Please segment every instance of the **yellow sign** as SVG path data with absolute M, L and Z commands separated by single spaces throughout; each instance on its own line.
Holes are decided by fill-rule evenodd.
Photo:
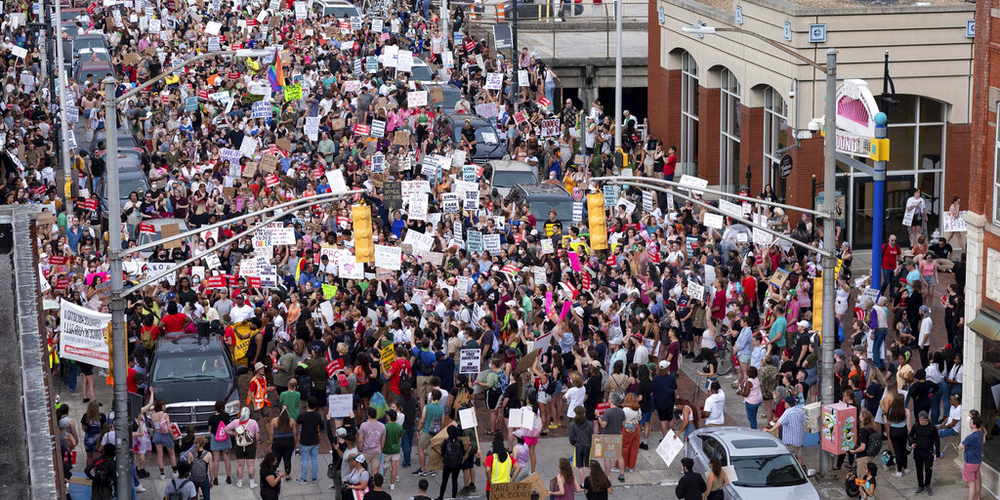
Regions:
M 322 291 L 326 300 L 328 300 L 333 298 L 338 290 L 338 286 L 326 284 L 322 284 Z
M 594 194 L 588 194 L 587 198 L 589 225 L 591 248 L 594 250 L 604 250 L 608 248 L 604 197 L 603 193 L 599 192 Z
M 356 263 L 363 263 L 374 262 L 374 246 L 372 232 L 371 209 L 365 205 L 354 205 L 352 208 L 352 216 Z
M 236 339 L 236 344 L 233 351 L 233 361 L 237 364 L 245 364 L 246 360 L 246 356 L 250 341 L 257 331 L 253 329 L 253 325 L 249 321 L 245 321 L 232 326 Z
M 383 367 L 383 371 L 387 373 L 391 370 L 391 366 L 396 359 L 393 344 L 390 344 L 382 348 L 381 353 L 381 362 Z
M 303 96 L 301 84 L 295 84 L 293 85 L 286 85 L 284 88 L 284 97 L 286 101 L 289 101 L 301 99 Z
M 823 302 L 823 278 L 813 278 L 813 297 L 812 301 L 813 309 L 813 313 L 812 317 L 813 321 L 813 330 L 820 332 L 822 332 Z
M 870 143 L 870 158 L 875 161 L 889 161 L 890 151 L 890 141 L 886 138 L 881 139 L 872 139 Z

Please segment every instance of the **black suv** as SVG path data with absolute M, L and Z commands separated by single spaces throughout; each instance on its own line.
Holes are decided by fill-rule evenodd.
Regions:
M 237 376 L 246 373 L 246 367 L 235 369 L 221 335 L 208 333 L 208 328 L 201 326 L 199 334 L 176 332 L 164 335 L 158 338 L 147 379 L 149 386 L 155 390 L 155 397 L 167 401 L 166 411 L 170 418 L 184 433 L 189 425 L 195 425 L 197 433 L 209 433 L 208 420 L 214 413 L 214 403 L 219 400 L 226 401 L 225 411 L 233 416 L 237 415 L 241 407 L 237 389 Z
M 561 222 L 565 231 L 574 224 L 572 220 L 574 199 L 563 186 L 541 183 L 543 184 L 515 184 L 505 199 L 506 203 L 513 203 L 519 206 L 525 204 L 529 204 L 531 213 L 536 219 L 536 229 L 543 234 L 545 222 L 549 220 L 549 211 L 555 208 L 557 220 Z

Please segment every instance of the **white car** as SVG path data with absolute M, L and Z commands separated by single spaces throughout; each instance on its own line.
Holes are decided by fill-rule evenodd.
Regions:
M 705 476 L 709 468 L 709 460 L 713 457 L 718 457 L 723 467 L 731 467 L 730 484 L 723 488 L 726 500 L 819 500 L 819 495 L 796 459 L 782 442 L 770 433 L 738 427 L 709 427 L 696 430 L 686 438 L 683 455 L 694 460 L 694 471 Z

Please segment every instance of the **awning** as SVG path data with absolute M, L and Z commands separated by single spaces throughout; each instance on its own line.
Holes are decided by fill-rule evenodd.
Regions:
M 977 316 L 970 322 L 968 326 L 979 335 L 984 338 L 996 342 L 1000 342 L 1000 313 L 986 308 L 982 308 Z

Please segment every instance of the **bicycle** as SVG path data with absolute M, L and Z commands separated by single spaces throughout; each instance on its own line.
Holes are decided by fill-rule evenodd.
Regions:
M 717 338 L 716 351 L 715 353 L 718 361 L 717 374 L 721 376 L 729 374 L 734 368 L 739 366 L 739 362 L 732 344 L 733 340 L 727 333 L 723 332 Z M 726 330 L 724 327 L 722 330 Z

